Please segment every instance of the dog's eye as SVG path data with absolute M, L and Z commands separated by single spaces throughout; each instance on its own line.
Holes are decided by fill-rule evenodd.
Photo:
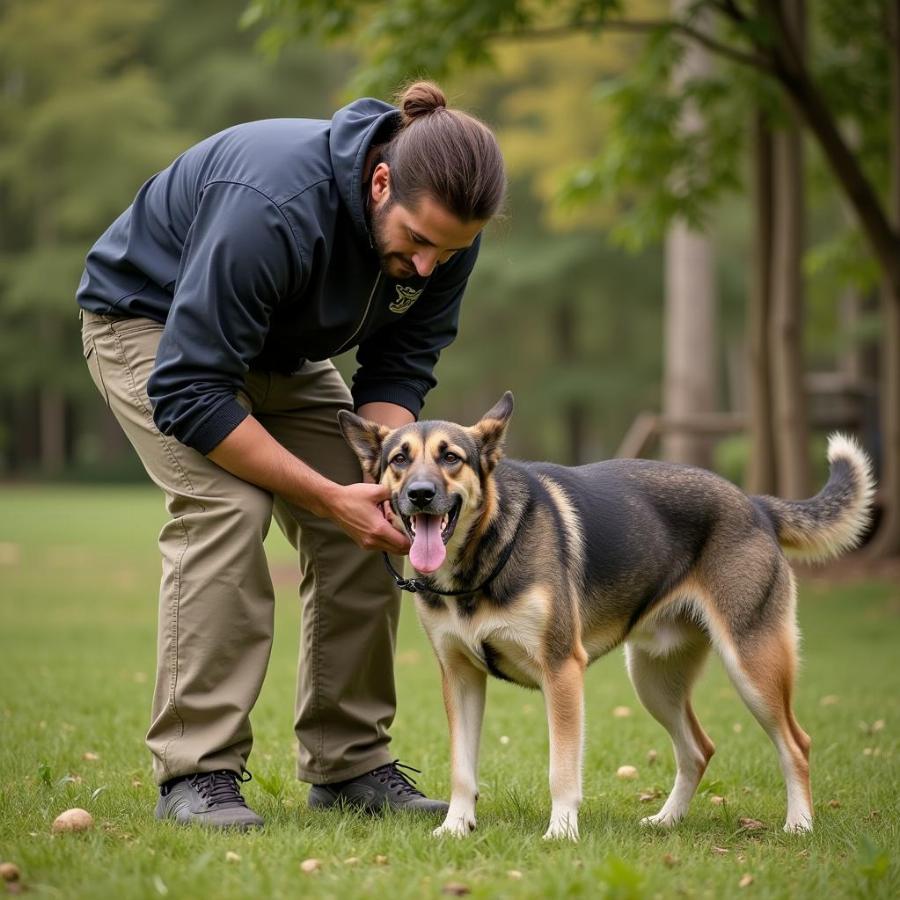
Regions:
M 400 452 L 394 455 L 390 460 L 390 465 L 401 466 L 407 462 L 407 457 L 404 453 Z
M 450 451 L 448 451 L 443 454 L 443 462 L 450 464 L 454 464 L 460 461 L 461 457 L 457 454 Z

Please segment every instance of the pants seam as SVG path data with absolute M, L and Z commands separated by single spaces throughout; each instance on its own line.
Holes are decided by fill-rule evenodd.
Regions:
M 179 649 L 179 618 L 182 583 L 182 563 L 189 546 L 188 532 L 183 517 L 179 517 L 177 521 L 182 530 L 183 538 L 183 548 L 174 570 L 175 596 L 169 626 L 171 644 L 174 648 L 174 653 L 170 653 L 169 670 L 170 669 L 168 706 L 171 712 L 177 720 L 180 730 L 177 738 L 184 737 L 184 721 L 177 707 L 176 698 L 178 675 Z M 161 761 L 166 771 L 171 775 L 171 771 L 168 761 L 168 751 L 170 746 L 177 737 L 172 737 L 165 745 L 160 752 Z
M 321 777 L 327 777 L 321 762 L 325 757 L 325 730 L 319 715 L 321 707 L 320 679 L 321 667 L 320 614 L 320 592 L 321 580 L 317 552 L 310 546 L 311 563 L 315 580 L 315 616 L 313 640 L 314 644 L 314 671 L 313 680 L 314 710 L 320 722 L 317 755 Z
M 171 646 L 175 649 L 169 653 L 169 669 L 170 673 L 167 706 L 177 721 L 180 729 L 179 738 L 184 736 L 184 721 L 177 707 L 176 696 L 179 656 L 179 617 L 182 582 L 182 567 L 184 558 L 189 548 L 189 537 L 183 517 L 178 517 L 177 521 L 183 532 L 183 547 L 173 571 L 173 575 L 175 586 L 173 607 L 170 617 L 169 630 Z M 194 495 L 194 488 L 187 473 L 178 461 L 169 441 L 155 425 L 151 412 L 143 402 L 139 393 L 133 370 L 127 358 L 121 336 L 109 322 L 107 327 L 115 343 L 118 358 L 130 386 L 130 393 L 135 404 L 150 424 L 152 429 L 158 436 L 163 448 L 175 471 L 179 473 L 190 495 Z M 160 760 L 165 770 L 171 774 L 167 756 L 169 747 L 176 738 L 172 737 L 160 751 Z

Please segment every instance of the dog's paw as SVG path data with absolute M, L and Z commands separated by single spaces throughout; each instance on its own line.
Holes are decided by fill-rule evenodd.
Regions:
M 579 838 L 579 834 L 577 820 L 567 819 L 562 819 L 558 820 L 552 820 L 547 830 L 543 836 L 543 840 L 569 840 L 573 842 L 578 842 Z
M 444 822 L 432 831 L 432 836 L 437 837 L 448 836 L 456 838 L 463 838 L 468 836 L 476 827 L 476 821 L 474 816 L 467 815 L 455 816 L 448 815 Z
M 645 817 L 640 820 L 640 824 L 645 827 L 670 828 L 674 827 L 681 820 L 682 816 L 677 816 L 662 810 L 655 815 Z
M 804 817 L 795 822 L 787 821 L 783 827 L 784 832 L 791 834 L 802 834 L 811 833 L 813 829 L 812 819 Z

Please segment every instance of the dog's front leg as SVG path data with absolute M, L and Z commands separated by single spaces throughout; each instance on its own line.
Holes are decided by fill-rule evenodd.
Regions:
M 443 696 L 448 720 L 451 744 L 451 795 L 450 806 L 444 822 L 432 832 L 436 836 L 447 834 L 457 837 L 467 836 L 476 827 L 475 808 L 478 795 L 477 773 L 478 755 L 485 702 L 486 674 L 478 669 L 461 653 L 456 652 L 441 661 Z
M 550 743 L 550 784 L 552 804 L 550 823 L 544 839 L 566 838 L 578 841 L 578 811 L 582 797 L 582 766 L 584 725 L 583 714 L 583 692 L 585 661 L 576 655 L 545 671 L 543 690 L 547 709 Z

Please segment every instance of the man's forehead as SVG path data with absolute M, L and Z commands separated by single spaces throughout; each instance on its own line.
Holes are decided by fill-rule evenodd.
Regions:
M 434 199 L 426 195 L 421 198 L 414 208 L 399 207 L 402 225 L 429 244 L 442 249 L 458 250 L 467 249 L 474 241 L 486 223 L 480 221 L 462 222 Z

